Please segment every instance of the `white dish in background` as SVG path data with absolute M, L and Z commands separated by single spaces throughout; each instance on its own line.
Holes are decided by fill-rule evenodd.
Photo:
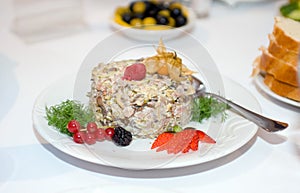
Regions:
M 255 80 L 256 85 L 264 92 L 271 97 L 277 100 L 282 102 L 296 107 L 300 107 L 300 102 L 295 101 L 282 96 L 278 95 L 272 91 L 269 87 L 264 84 L 264 80 L 263 76 L 259 75 L 257 75 L 254 80 Z
M 164 152 L 158 153 L 150 149 L 152 140 L 148 139 L 137 139 L 133 140 L 132 144 L 125 148 L 119 147 L 108 141 L 102 142 L 98 142 L 92 146 L 73 143 L 72 138 L 60 133 L 54 128 L 48 125 L 45 116 L 45 106 L 57 104 L 67 99 L 72 99 L 73 95 L 73 88 L 75 80 L 75 76 L 67 76 L 53 84 L 40 94 L 35 103 L 33 110 L 33 125 L 37 132 L 47 141 L 56 148 L 67 154 L 79 159 L 97 164 L 122 168 L 139 170 L 146 169 L 154 169 L 175 168 L 194 165 L 212 161 L 227 155 L 235 151 L 243 146 L 254 137 L 257 131 L 258 127 L 252 123 L 229 111 L 227 120 L 222 124 L 222 128 L 216 128 L 221 131 L 214 137 L 217 143 L 212 145 L 200 145 L 199 150 L 194 152 L 172 156 Z M 261 111 L 258 103 L 254 97 L 244 88 L 238 84 L 228 79 L 224 79 L 225 91 L 228 91 L 226 97 L 233 101 L 243 104 L 247 104 L 247 107 L 257 112 Z M 204 123 L 200 128 L 206 132 L 207 123 Z
M 113 16 L 110 20 L 110 24 L 115 30 L 119 30 L 121 33 L 130 38 L 135 40 L 142 41 L 157 41 L 161 38 L 165 40 L 169 40 L 185 34 L 191 31 L 195 24 L 196 17 L 194 11 L 192 10 L 188 10 L 189 14 L 188 19 L 188 23 L 185 25 L 181 27 L 162 30 L 147 30 L 135 28 L 125 27 L 119 24 L 114 21 Z

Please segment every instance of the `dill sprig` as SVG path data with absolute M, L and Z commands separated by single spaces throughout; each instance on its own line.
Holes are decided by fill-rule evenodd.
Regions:
M 72 136 L 72 135 L 73 134 L 68 131 L 67 126 L 68 122 L 75 119 L 76 120 L 83 126 L 84 126 L 89 122 L 93 121 L 94 120 L 94 116 L 90 108 L 84 106 L 84 105 L 77 101 L 71 100 L 67 100 L 65 101 L 64 101 L 59 104 L 49 107 L 45 106 L 46 112 L 46 119 L 48 120 L 48 124 L 49 126 L 53 126 L 59 130 L 62 133 Z
M 205 97 L 200 97 L 196 98 L 193 100 L 192 113 L 192 121 L 196 121 L 201 123 L 203 120 L 208 119 L 211 117 L 215 117 L 220 114 L 221 114 L 223 122 L 226 119 L 227 115 L 226 111 L 225 110 L 229 108 L 227 104 L 220 102 L 212 97 L 208 96 L 203 96 Z

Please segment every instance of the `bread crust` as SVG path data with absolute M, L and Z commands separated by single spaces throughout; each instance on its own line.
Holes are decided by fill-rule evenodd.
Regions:
M 298 86 L 297 71 L 296 65 L 291 64 L 278 59 L 269 53 L 265 47 L 261 47 L 262 54 L 261 55 L 259 62 L 259 69 L 264 72 L 265 72 L 274 76 L 274 78 L 282 82 L 289 84 L 293 86 Z
M 268 52 L 275 57 L 285 62 L 289 63 L 293 65 L 297 65 L 298 59 L 298 52 L 293 51 L 281 46 L 281 45 L 278 44 L 275 38 L 272 34 L 269 34 L 269 41 Z
M 278 44 L 279 45 L 289 50 L 293 51 L 297 53 L 299 53 L 300 47 L 300 40 L 298 40 L 290 36 L 289 35 L 280 25 L 280 22 L 283 22 L 283 20 L 289 20 L 288 18 L 276 17 L 275 18 L 275 23 L 273 29 L 273 34 Z M 300 25 L 296 22 L 294 21 L 296 25 Z
M 264 83 L 275 93 L 281 96 L 294 100 L 298 102 L 300 102 L 300 89 L 299 87 L 295 87 L 288 84 L 286 84 L 275 79 L 274 76 L 270 75 L 271 74 L 266 74 L 264 79 Z

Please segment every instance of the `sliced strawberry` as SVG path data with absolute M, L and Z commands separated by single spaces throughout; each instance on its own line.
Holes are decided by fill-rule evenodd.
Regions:
M 165 133 L 160 134 L 153 143 L 151 147 L 151 149 L 157 148 L 157 147 L 161 146 L 169 141 L 174 135 L 174 133 L 165 132 Z
M 158 152 L 166 150 L 168 153 L 169 154 L 174 153 L 172 154 L 176 154 L 183 151 L 184 150 L 188 147 L 196 133 L 196 130 L 195 130 L 187 129 L 189 130 L 184 130 L 180 132 L 175 134 L 168 142 L 158 148 L 157 151 Z
M 182 149 L 182 153 L 186 153 L 189 152 L 190 148 L 191 149 L 189 145 L 188 147 L 186 147 L 183 151 Z
M 196 131 L 192 139 L 192 140 L 188 146 L 188 147 L 183 150 L 182 153 L 186 153 L 190 151 L 189 150 L 195 151 L 198 150 L 199 137 Z
M 189 145 L 190 149 L 193 151 L 199 150 L 198 149 L 199 137 L 197 133 L 196 133 L 193 138 Z
M 204 143 L 212 143 L 212 144 L 216 143 L 216 141 L 204 132 L 199 130 L 196 130 L 200 141 Z

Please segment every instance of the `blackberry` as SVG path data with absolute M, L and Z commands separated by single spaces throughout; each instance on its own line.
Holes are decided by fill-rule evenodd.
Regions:
M 117 126 L 116 128 L 115 126 L 114 133 L 114 137 L 113 135 L 112 139 L 116 145 L 121 146 L 127 146 L 131 143 L 132 139 L 132 135 L 131 132 L 130 132 L 119 126 Z

